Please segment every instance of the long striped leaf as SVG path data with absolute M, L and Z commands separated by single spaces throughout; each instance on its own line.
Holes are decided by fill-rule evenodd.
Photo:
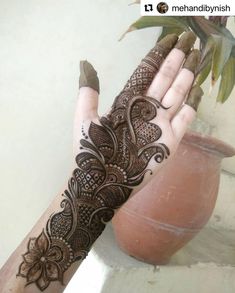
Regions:
M 215 42 L 215 48 L 212 60 L 212 84 L 213 86 L 218 79 L 225 65 L 228 60 L 231 53 L 232 48 L 233 44 L 231 42 L 227 37 L 221 36 L 213 35 L 213 38 Z
M 230 95 L 235 84 L 235 58 L 232 56 L 231 56 L 226 63 L 223 69 L 221 76 L 221 80 L 217 97 L 217 101 L 223 103 L 227 100 Z
M 209 74 L 211 70 L 211 62 L 208 62 L 207 64 L 201 71 L 197 76 L 195 82 L 196 84 L 200 85 L 205 81 Z
M 126 34 L 132 31 L 146 28 L 151 27 L 158 27 L 160 26 L 165 27 L 176 27 L 181 28 L 186 31 L 190 29 L 189 28 L 185 19 L 183 18 L 185 17 L 176 17 L 158 16 L 144 16 L 140 18 L 135 22 L 134 22 L 122 36 L 119 40 L 123 39 Z

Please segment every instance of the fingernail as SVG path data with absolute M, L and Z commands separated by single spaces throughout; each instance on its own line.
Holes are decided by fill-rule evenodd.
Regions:
M 189 105 L 190 106 L 196 111 L 197 111 L 199 104 L 203 95 L 203 91 L 200 86 L 195 85 L 191 90 L 189 94 L 188 98 L 185 104 Z
M 195 49 L 188 55 L 188 56 L 185 61 L 184 66 L 183 64 L 183 68 L 185 68 L 189 70 L 195 74 L 197 68 L 199 64 L 201 55 L 199 50 Z
M 176 48 L 182 51 L 187 55 L 191 48 L 194 44 L 196 40 L 196 35 L 191 31 L 187 32 L 185 32 L 180 38 L 176 44 L 175 48 Z
M 80 73 L 79 84 L 79 88 L 87 86 L 92 88 L 99 93 L 100 92 L 99 81 L 97 74 L 97 73 L 93 67 L 88 61 L 84 60 L 82 61 L 80 61 Z
M 167 35 L 156 44 L 156 45 L 162 49 L 161 51 L 162 51 L 165 56 L 169 53 L 176 43 L 178 39 L 178 36 L 175 34 L 169 34 Z

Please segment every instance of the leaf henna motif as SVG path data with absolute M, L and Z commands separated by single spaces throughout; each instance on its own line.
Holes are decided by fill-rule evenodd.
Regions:
M 37 238 L 31 238 L 28 243 L 27 251 L 23 256 L 23 260 L 19 268 L 18 276 L 26 278 L 27 285 L 34 283 L 42 291 L 46 289 L 52 281 L 59 281 L 63 284 L 63 275 L 73 262 L 81 260 L 85 258 L 92 245 L 105 228 L 106 222 L 110 221 L 114 214 L 114 210 L 122 205 L 129 197 L 134 187 L 138 185 L 143 181 L 149 161 L 154 158 L 156 162 L 160 163 L 171 154 L 167 146 L 157 142 L 162 135 L 162 131 L 158 125 L 151 123 L 152 119 L 156 117 L 158 108 L 163 107 L 160 103 L 149 97 L 143 96 L 143 92 L 150 84 L 163 59 L 164 52 L 156 46 L 143 61 L 131 77 L 124 89 L 116 99 L 110 112 L 107 116 L 100 119 L 101 126 L 91 122 L 87 133 L 82 131 L 84 137 L 80 142 L 81 151 L 76 157 L 76 167 L 68 183 L 68 188 L 64 191 L 60 211 L 52 215 L 48 221 L 46 228 Z

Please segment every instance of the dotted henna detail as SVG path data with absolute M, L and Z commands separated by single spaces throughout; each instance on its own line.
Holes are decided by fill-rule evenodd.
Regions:
M 46 228 L 37 238 L 31 238 L 28 243 L 27 251 L 23 256 L 23 261 L 20 265 L 18 275 L 26 279 L 27 285 L 34 283 L 42 291 L 46 289 L 52 281 L 60 281 L 63 285 L 63 276 L 66 270 L 76 261 L 80 261 L 85 258 L 92 245 L 105 228 L 105 224 L 112 219 L 115 210 L 123 204 L 129 197 L 134 187 L 138 185 L 143 181 L 149 161 L 154 158 L 156 162 L 160 163 L 169 156 L 170 152 L 167 146 L 157 142 L 162 135 L 162 131 L 158 125 L 151 123 L 151 120 L 157 116 L 157 110 L 164 107 L 159 102 L 142 94 L 148 88 L 162 61 L 165 53 L 158 47 L 154 47 L 133 74 L 124 89 L 116 99 L 110 112 L 107 116 L 100 119 L 101 126 L 92 122 L 89 127 L 88 133 L 82 128 L 83 137 L 80 142 L 81 151 L 76 157 L 76 167 L 68 183 L 68 188 L 64 191 L 60 211 L 52 215 L 48 221 Z

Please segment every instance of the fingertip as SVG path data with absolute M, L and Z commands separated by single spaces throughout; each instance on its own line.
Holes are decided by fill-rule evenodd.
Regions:
M 167 54 L 168 56 L 168 54 L 177 42 L 178 40 L 178 36 L 175 34 L 169 34 L 167 35 L 155 44 L 157 45 L 155 46 L 161 47 L 163 52 L 164 52 L 165 57 Z
M 200 62 L 201 54 L 199 50 L 195 49 L 191 51 L 191 52 L 186 59 L 183 65 L 183 68 L 188 69 L 190 71 L 191 71 L 194 75 L 198 67 Z
M 189 51 L 190 51 L 194 44 L 196 40 L 196 35 L 191 31 L 187 31 L 189 32 L 185 32 L 179 39 L 175 46 L 175 48 L 176 48 L 182 51 L 186 55 L 187 55 Z
M 79 89 L 81 89 L 83 87 L 89 87 L 96 91 L 98 94 L 100 91 L 99 81 L 96 70 L 94 68 L 88 61 L 84 60 L 83 60 L 81 61 L 80 62 L 80 72 L 79 85 Z

